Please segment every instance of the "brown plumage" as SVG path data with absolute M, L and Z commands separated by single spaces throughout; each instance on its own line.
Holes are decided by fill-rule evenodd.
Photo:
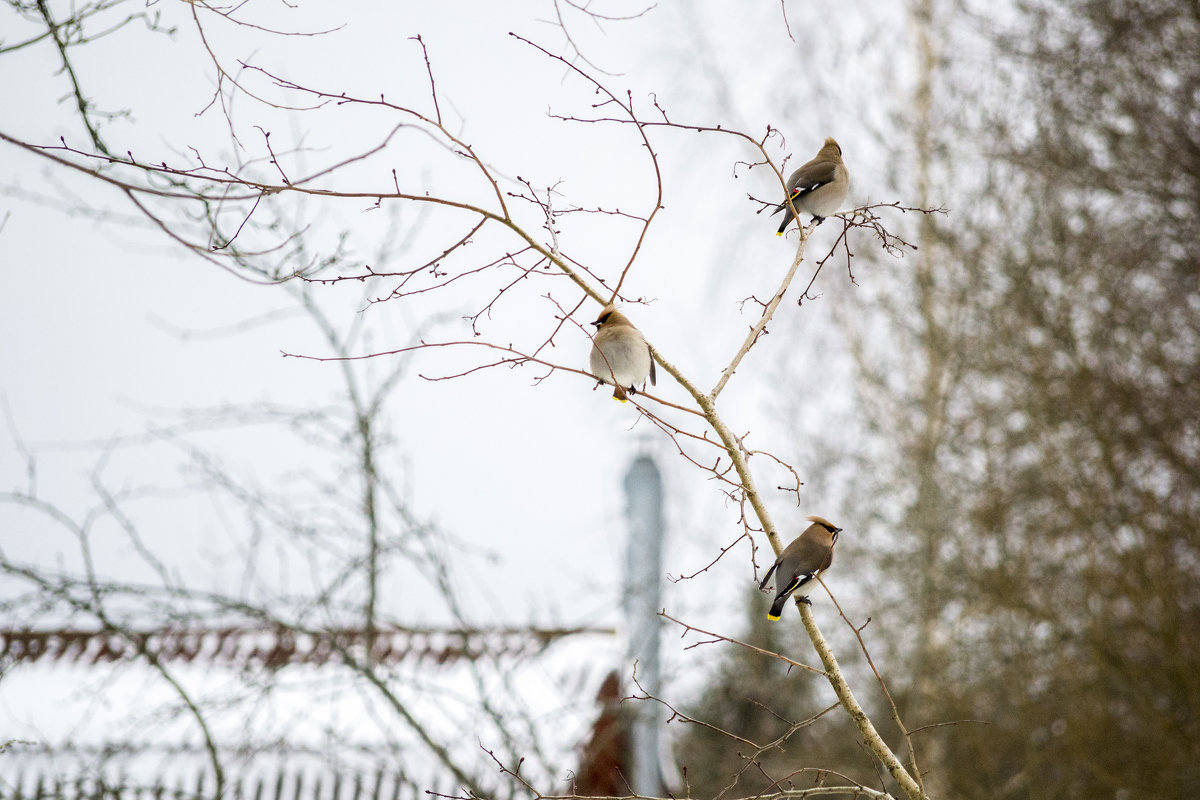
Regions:
M 614 398 L 625 403 L 628 394 L 637 394 L 637 385 L 644 384 L 648 377 L 652 386 L 656 383 L 655 365 L 649 350 L 649 346 L 641 332 L 611 303 L 605 306 L 597 320 L 591 324 L 597 327 L 590 356 L 590 370 L 600 383 L 614 385 Z
M 787 546 L 764 576 L 759 589 L 764 589 L 773 572 L 777 573 L 776 596 L 767 618 L 775 621 L 780 618 L 783 606 L 789 596 L 831 566 L 833 558 L 833 548 L 841 530 L 820 516 L 808 516 L 812 523 L 801 535 Z M 804 596 L 799 599 L 807 604 L 808 598 Z
M 786 210 L 784 220 L 776 233 L 781 236 L 789 223 L 801 213 L 811 214 L 815 222 L 820 223 L 826 217 L 838 211 L 845 200 L 849 187 L 849 175 L 841 156 L 841 148 L 833 138 L 829 136 L 815 158 L 793 172 L 787 183 L 788 199 L 775 208 L 771 215 Z

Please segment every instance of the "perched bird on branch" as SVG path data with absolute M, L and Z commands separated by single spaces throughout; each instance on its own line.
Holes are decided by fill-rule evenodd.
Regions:
M 816 576 L 829 568 L 833 559 L 833 548 L 841 530 L 820 516 L 810 516 L 806 518 L 813 523 L 802 532 L 800 536 L 786 547 L 765 575 L 759 587 L 764 591 L 772 573 L 776 573 L 776 596 L 768 615 L 768 620 L 779 620 L 785 602 L 792 593 L 809 582 Z M 809 603 L 807 596 L 802 596 L 799 601 Z
M 785 210 L 785 217 L 776 234 L 781 236 L 789 223 L 801 213 L 809 213 L 818 224 L 826 217 L 837 212 L 846 198 L 849 187 L 849 175 L 841 156 L 841 148 L 833 138 L 828 137 L 816 157 L 793 172 L 787 183 L 788 199 L 775 208 L 772 215 Z
M 611 303 L 605 306 L 597 320 L 591 324 L 597 327 L 590 356 L 590 370 L 600 383 L 614 385 L 614 398 L 626 403 L 628 394 L 636 394 L 638 384 L 644 384 L 648 376 L 651 386 L 656 384 L 655 365 L 643 334 Z

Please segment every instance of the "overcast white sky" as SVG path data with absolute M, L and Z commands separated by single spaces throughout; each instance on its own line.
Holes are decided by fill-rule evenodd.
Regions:
M 337 401 L 339 365 L 280 357 L 281 351 L 322 356 L 329 350 L 302 315 L 286 312 L 268 324 L 238 327 L 265 314 L 297 308 L 286 290 L 247 283 L 189 254 L 141 221 L 121 194 L 5 144 L 0 152 L 0 395 L 12 424 L 0 431 L 0 492 L 29 485 L 15 434 L 36 454 L 38 495 L 78 516 L 98 502 L 89 481 L 104 441 L 156 429 L 190 411 L 268 402 L 306 409 Z M 653 452 L 666 470 L 669 574 L 695 572 L 739 535 L 738 516 L 703 472 L 680 461 L 662 435 L 580 376 L 561 373 L 535 384 L 536 369 L 495 369 L 450 382 L 418 379 L 467 361 L 427 353 L 415 357 L 385 412 L 398 443 L 391 463 L 414 510 L 466 544 L 472 555 L 454 561 L 463 604 L 474 624 L 617 624 L 624 532 L 621 476 L 635 453 Z M 304 85 L 427 106 L 426 78 L 414 34 L 428 46 L 444 115 L 500 175 L 558 187 L 563 203 L 649 212 L 654 185 L 642 147 L 629 126 L 563 124 L 546 113 L 586 114 L 596 98 L 589 86 L 509 34 L 510 30 L 561 53 L 565 43 L 548 3 L 402 3 L 251 9 L 273 27 L 294 30 L 339 29 L 322 37 L 290 38 L 212 24 L 208 43 L 226 65 L 249 61 Z M 855 177 L 850 201 L 883 200 L 869 138 L 887 120 L 878 98 L 880 64 L 890 64 L 893 82 L 907 70 L 902 10 L 873 8 L 871 21 L 837 20 L 838 3 L 788 3 L 793 42 L 782 25 L 779 4 L 662 3 L 634 21 L 596 25 L 574 17 L 570 30 L 607 85 L 647 109 L 652 93 L 676 121 L 784 132 L 791 168 L 810 158 L 826 135 L 838 136 Z M 734 164 L 755 154 L 731 139 L 655 130 L 651 135 L 664 169 L 665 207 L 638 256 L 625 292 L 651 301 L 627 311 L 663 354 L 708 388 L 756 316 L 743 297 L 769 295 L 793 255 L 796 238 L 780 239 L 746 194 L 773 198 L 780 189 L 763 169 L 734 178 Z M 130 28 L 78 55 L 84 89 L 100 108 L 133 110 L 104 129 L 114 148 L 150 162 L 182 160 L 194 146 L 215 164 L 233 153 L 224 117 L 208 107 L 213 73 L 184 3 L 153 6 L 180 31 L 173 41 Z M 822 360 L 834 318 L 824 297 L 798 310 L 793 297 L 721 398 L 726 421 L 755 445 L 803 465 L 814 457 L 783 433 L 815 422 L 777 419 L 779 392 L 810 394 L 813 419 L 848 394 L 845 371 Z M 245 575 L 230 563 L 248 534 L 238 513 L 174 491 L 130 504 L 150 548 L 195 585 L 235 587 Z M 0 57 L 0 131 L 32 142 L 86 145 L 51 47 L 35 46 Z M 262 154 L 261 124 L 277 149 L 302 142 L 310 165 L 329 164 L 379 142 L 397 119 L 333 107 L 310 113 L 265 109 L 242 97 L 233 114 L 249 153 Z M 364 314 L 363 353 L 408 345 L 417 324 L 441 314 L 431 339 L 471 338 L 462 316 L 491 299 L 484 285 L 365 308 L 357 284 L 316 289 L 318 303 L 341 326 Z M 212 446 L 237 478 L 263 490 L 295 491 L 298 473 L 330 474 L 334 467 L 274 430 L 241 429 L 189 439 Z M 478 199 L 481 189 L 418 136 L 400 134 L 382 157 L 336 181 L 340 188 L 388 188 L 394 166 L 408 184 Z M 752 570 L 744 544 L 695 580 L 664 584 L 667 610 L 697 623 L 734 625 Z M 345 231 L 357 264 L 374 263 L 394 218 L 361 200 L 315 205 L 285 197 L 275 207 L 310 223 L 314 249 Z M 177 446 L 118 448 L 103 473 L 110 488 L 184 487 L 197 479 Z M 617 274 L 634 246 L 634 225 L 563 218 L 562 248 L 606 278 Z M 11 558 L 73 561 L 72 541 L 38 516 L 0 504 L 0 544 Z M 543 332 L 553 308 L 531 290 L 499 304 L 487 331 L 499 341 Z M 403 624 L 446 623 L 446 611 L 405 575 L 394 575 L 383 596 L 385 613 Z M 444 211 L 424 218 L 401 207 L 398 225 L 422 261 L 464 215 Z M 127 539 L 110 524 L 97 533 L 97 560 L 114 575 L 138 568 Z M 837 518 L 839 508 L 805 488 L 799 509 L 780 492 L 771 496 L 780 524 L 791 530 L 810 512 Z M 13 675 L 0 688 L 0 730 L 8 730 L 46 699 L 23 691 Z M 589 341 L 568 329 L 552 358 L 584 367 Z M 673 675 L 704 664 L 668 636 L 667 657 Z M 845 292 L 845 271 L 833 267 L 819 278 L 818 293 Z M 832 242 L 834 225 L 825 225 L 809 246 L 813 253 Z M 660 370 L 660 393 L 680 403 L 684 396 Z M 781 371 L 814 377 L 794 387 L 777 384 Z M 20 38 L 19 25 L 5 19 L 5 37 Z M 393 269 L 419 258 L 400 253 Z M 641 6 L 612 3 L 606 13 Z M 380 373 L 391 363 L 358 367 Z

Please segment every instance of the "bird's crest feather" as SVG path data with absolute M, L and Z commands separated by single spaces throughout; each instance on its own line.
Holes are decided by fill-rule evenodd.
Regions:
M 836 530 L 837 527 L 824 518 L 816 515 L 810 515 L 806 518 L 812 522 L 821 525 L 831 531 Z

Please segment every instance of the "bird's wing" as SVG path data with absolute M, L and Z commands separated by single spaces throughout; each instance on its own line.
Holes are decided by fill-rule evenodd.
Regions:
M 654 358 L 652 354 L 651 355 L 649 376 L 650 384 L 654 387 L 656 384 L 656 367 Z
M 777 596 L 783 596 L 788 594 L 812 580 L 813 575 L 808 573 L 801 573 L 791 579 L 787 585 L 777 592 Z
M 833 181 L 835 177 L 836 166 L 833 162 L 813 160 L 798 168 L 788 180 L 788 199 L 778 205 L 773 212 L 771 216 L 789 207 L 789 202 L 804 196 L 818 188 Z
M 789 197 L 803 196 L 821 186 L 832 182 L 835 177 L 836 165 L 829 161 L 818 161 L 814 160 L 800 167 L 789 181 Z
M 790 574 L 785 577 L 790 580 L 796 580 L 802 577 L 809 580 L 815 574 L 826 568 L 830 554 L 825 547 L 809 536 L 802 536 L 788 549 L 796 548 L 789 553 L 785 553 L 787 563 L 793 565 Z
M 768 581 L 780 562 L 777 559 L 767 571 L 760 583 L 760 590 L 764 590 Z

